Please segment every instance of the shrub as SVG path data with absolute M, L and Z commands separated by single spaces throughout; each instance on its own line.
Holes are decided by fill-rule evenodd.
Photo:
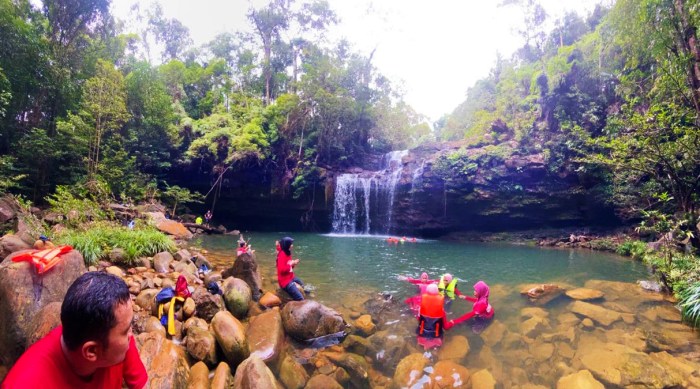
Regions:
M 123 249 L 125 253 L 123 265 L 133 266 L 138 258 L 145 256 L 151 256 L 163 251 L 175 252 L 176 246 L 172 239 L 159 231 L 149 226 L 141 227 L 131 230 L 124 227 L 106 224 L 99 224 L 80 231 L 76 230 L 68 231 L 56 238 L 59 243 L 71 245 L 82 254 L 87 265 L 94 265 L 101 259 L 106 257 L 112 249 L 117 248 Z
M 681 308 L 683 319 L 697 327 L 700 325 L 700 282 L 696 282 L 696 283 L 686 288 L 679 292 L 679 305 Z
M 633 240 L 628 240 L 618 246 L 616 252 L 621 255 L 625 256 L 629 256 L 635 259 L 639 260 L 643 259 L 648 250 L 645 242 Z
M 51 207 L 51 211 L 57 213 L 63 217 L 67 226 L 72 227 L 76 227 L 85 222 L 91 220 L 95 221 L 104 219 L 108 216 L 101 208 L 98 203 L 88 198 L 82 198 L 73 194 L 67 186 L 57 186 L 55 193 L 45 198 Z

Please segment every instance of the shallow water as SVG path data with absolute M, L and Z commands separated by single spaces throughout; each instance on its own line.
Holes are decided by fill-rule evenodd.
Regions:
M 640 375 L 630 365 L 632 359 L 656 366 L 669 377 L 635 379 L 643 387 L 660 387 L 669 382 L 677 382 L 685 388 L 700 384 L 700 378 L 674 378 L 677 371 L 660 361 L 663 350 L 673 356 L 674 366 L 689 366 L 694 369 L 700 358 L 700 337 L 680 322 L 680 313 L 664 296 L 643 291 L 635 284 L 637 280 L 651 278 L 644 264 L 613 255 L 583 250 L 559 250 L 496 244 L 466 244 L 427 240 L 390 246 L 382 237 L 357 236 L 353 237 L 295 233 L 293 256 L 302 259 L 295 272 L 303 281 L 316 287 L 313 298 L 343 313 L 346 320 L 366 312 L 365 300 L 391 294 L 397 302 L 411 296 L 417 288 L 396 278 L 399 274 L 416 277 L 425 270 L 433 279 L 447 271 L 461 279 L 457 287 L 465 294 L 473 294 L 472 285 L 479 280 L 485 280 L 491 287 L 491 302 L 496 312 L 495 322 L 480 335 L 473 332 L 469 325 L 458 326 L 446 334 L 443 351 L 429 353 L 429 366 L 417 375 L 411 385 L 430 388 L 430 374 L 436 361 L 448 359 L 474 372 L 486 368 L 501 387 L 518 387 L 529 383 L 554 388 L 560 378 L 584 369 L 591 370 L 597 379 L 628 387 L 625 375 Z M 584 287 L 604 292 L 604 298 L 589 302 L 612 316 L 612 322 L 605 324 L 587 319 L 580 311 L 581 305 L 564 295 L 543 306 L 534 304 L 520 294 L 526 284 L 554 283 L 568 290 Z M 413 333 L 417 323 L 403 303 L 396 303 L 396 309 L 374 317 L 379 330 L 386 330 L 385 335 L 406 340 L 406 349 L 399 354 L 424 351 L 417 347 Z M 267 289 L 276 288 L 274 241 L 286 234 L 252 233 L 245 235 L 254 248 Z M 208 250 L 208 257 L 218 266 L 228 266 L 233 260 L 237 236 L 204 236 L 191 243 Z M 392 378 L 398 361 L 374 353 L 370 356 L 379 375 Z M 598 355 L 626 355 L 624 361 L 604 361 L 606 365 L 619 367 L 622 373 L 607 377 Z M 453 305 L 449 316 L 454 318 L 471 309 L 470 303 L 458 299 Z M 622 345 L 622 349 L 610 350 L 610 344 Z M 469 350 L 465 355 L 465 337 Z

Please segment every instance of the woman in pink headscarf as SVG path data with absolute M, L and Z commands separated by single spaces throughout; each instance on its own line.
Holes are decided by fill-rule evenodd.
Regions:
M 474 297 L 470 297 L 465 295 L 461 296 L 463 299 L 474 302 L 472 311 L 465 314 L 458 318 L 450 321 L 453 324 L 459 324 L 473 318 L 475 318 L 472 328 L 476 333 L 481 332 L 490 322 L 494 315 L 494 310 L 488 301 L 490 289 L 486 283 L 482 281 L 478 281 L 474 286 Z

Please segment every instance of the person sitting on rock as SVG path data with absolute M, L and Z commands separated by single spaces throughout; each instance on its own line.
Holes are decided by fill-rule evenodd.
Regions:
M 123 381 L 129 389 L 143 388 L 147 382 L 148 375 L 139 355 L 132 333 L 132 322 L 134 315 L 130 294 L 126 283 L 117 276 L 101 272 L 87 272 L 76 279 L 68 289 L 61 307 L 61 325 L 54 329 L 28 349 L 11 369 L 2 384 L 2 389 L 27 388 L 63 388 L 67 389 L 92 388 L 104 388 L 121 389 Z
M 304 288 L 304 284 L 299 278 L 294 275 L 293 268 L 299 263 L 299 259 L 292 259 L 291 249 L 294 241 L 291 237 L 286 237 L 276 243 L 277 252 L 277 258 L 276 262 L 278 283 L 280 287 L 286 291 L 295 301 L 300 301 L 305 299 L 300 289 Z
M 37 241 L 33 244 L 34 249 L 40 250 L 49 249 L 55 248 L 55 246 L 51 240 L 47 237 L 45 235 L 41 235 Z

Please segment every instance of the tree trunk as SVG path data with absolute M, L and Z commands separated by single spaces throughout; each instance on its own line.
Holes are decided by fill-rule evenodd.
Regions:
M 690 58 L 686 68 L 689 85 L 690 83 L 692 97 L 696 112 L 696 121 L 700 120 L 700 48 L 698 45 L 697 31 L 696 27 L 689 22 L 689 17 L 685 5 L 685 0 L 674 0 L 674 9 L 678 19 L 680 36 L 679 48 L 681 52 L 687 54 Z

